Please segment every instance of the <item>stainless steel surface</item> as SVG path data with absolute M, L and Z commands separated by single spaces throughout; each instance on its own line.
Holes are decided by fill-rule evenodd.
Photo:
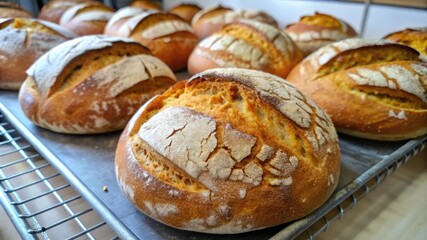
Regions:
M 364 140 L 343 135 L 340 136 L 340 145 L 342 153 L 342 159 L 341 174 L 338 187 L 333 196 L 318 210 L 305 218 L 292 223 L 266 229 L 238 235 L 213 235 L 188 232 L 170 228 L 147 217 L 138 211 L 122 194 L 116 182 L 114 171 L 114 153 L 120 132 L 99 135 L 77 136 L 54 133 L 34 126 L 22 113 L 17 102 L 17 94 L 12 92 L 0 91 L 0 101 L 6 105 L 33 137 L 38 139 L 44 148 L 41 152 L 49 152 L 67 169 L 73 172 L 79 182 L 84 182 L 78 188 L 83 188 L 93 194 L 95 200 L 99 200 L 111 212 L 117 223 L 122 223 L 125 227 L 116 227 L 115 231 L 122 231 L 126 234 L 133 234 L 142 239 L 244 239 L 249 238 L 264 239 L 272 237 L 276 239 L 305 238 L 313 238 L 323 231 L 325 231 L 332 222 L 339 219 L 361 199 L 370 192 L 389 175 L 409 159 L 427 143 L 427 136 L 410 141 L 392 142 L 383 142 Z M 107 193 L 101 189 L 105 185 L 110 189 Z

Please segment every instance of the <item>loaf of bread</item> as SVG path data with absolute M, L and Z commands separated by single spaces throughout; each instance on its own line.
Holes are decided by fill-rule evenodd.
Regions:
M 130 19 L 120 27 L 118 34 L 119 36 L 131 38 L 139 42 L 150 49 L 152 53 L 166 63 L 173 71 L 177 71 L 185 69 L 187 65 L 188 58 L 194 48 L 197 44 L 199 40 L 190 25 L 177 15 L 169 13 L 159 12 L 146 12 L 137 15 Z
M 329 114 L 338 130 L 344 133 L 359 137 L 378 140 L 403 140 L 417 137 L 427 133 L 427 64 L 420 62 L 419 53 L 415 50 L 409 47 L 388 41 L 369 41 L 355 38 L 333 43 L 318 50 L 306 58 L 292 70 L 287 79 L 298 87 L 304 93 L 309 96 Z
M 215 6 L 208 8 L 204 9 L 196 13 L 193 18 L 191 24 L 193 28 L 197 34 L 200 38 L 204 38 L 213 33 L 221 29 L 225 25 L 234 21 L 241 19 L 248 19 L 252 20 L 266 23 L 277 27 L 277 23 L 275 19 L 266 13 L 261 11 L 255 10 L 233 10 L 233 9 L 221 6 Z
M 317 12 L 313 15 L 300 17 L 300 21 L 289 25 L 285 28 L 285 32 L 289 35 L 303 52 L 305 56 L 306 56 L 323 46 L 333 42 L 339 41 L 348 38 L 356 37 L 357 35 L 356 31 L 347 23 L 333 16 Z
M 426 61 L 427 63 L 427 27 L 423 28 L 408 28 L 404 30 L 391 33 L 385 36 L 384 39 L 396 42 L 402 44 L 407 45 L 415 49 L 421 53 Z
M 155 2 L 156 1 L 144 0 L 133 0 L 129 5 L 129 6 L 139 8 L 143 10 L 162 10 L 161 7 L 161 5 L 159 1 Z
M 31 66 L 36 59 L 55 46 L 76 36 L 75 34 L 65 29 L 58 25 L 40 20 L 25 18 L 0 19 L 0 89 L 18 90 L 22 83 L 26 77 L 25 71 Z
M 178 5 L 170 9 L 169 12 L 175 14 L 179 16 L 189 23 L 190 25 L 195 14 L 201 10 L 201 8 L 195 4 L 184 3 L 179 5 Z
M 27 71 L 28 76 L 21 88 L 19 94 L 19 102 L 25 115 L 38 126 L 57 132 L 73 134 L 87 134 L 108 132 L 123 129 L 130 118 L 142 104 L 155 95 L 160 94 L 176 82 L 173 72 L 161 61 L 150 54 L 148 49 L 136 42 L 126 39 L 96 35 L 91 35 L 74 39 L 57 46 L 37 60 Z
M 118 144 L 115 159 L 117 180 L 124 194 L 145 214 L 163 223 L 176 228 L 194 231 L 220 234 L 245 232 L 277 225 L 302 217 L 310 213 L 326 201 L 337 185 L 340 168 L 340 154 L 336 132 L 331 121 L 324 111 L 283 79 L 270 74 L 254 70 L 228 68 L 209 70 L 193 77 L 187 82 L 180 82 L 165 93 L 152 99 L 135 114 L 123 132 Z
M 132 7 L 128 6 L 117 10 L 109 20 L 104 30 L 104 34 L 112 36 L 120 36 L 119 30 L 123 24 L 133 17 L 141 13 L 143 13 L 147 11 L 140 8 Z
M 43 5 L 43 6 L 40 11 L 38 18 L 44 20 L 52 22 L 59 24 L 60 23 L 60 19 L 64 12 L 68 9 L 80 3 L 82 3 L 92 1 L 96 1 L 94 0 L 52 0 Z
M 61 17 L 60 21 L 60 25 L 64 26 L 77 34 L 81 36 L 85 35 L 102 34 L 108 21 L 113 14 L 115 10 L 107 6 L 98 2 L 88 2 L 84 3 L 78 4 L 66 10 Z
M 190 56 L 188 63 L 188 70 L 190 74 L 195 74 L 205 70 L 220 67 L 234 67 L 260 70 L 271 73 L 284 78 L 295 65 L 303 58 L 302 53 L 290 38 L 283 32 L 279 29 L 268 24 L 246 19 L 236 21 L 225 26 L 219 31 L 209 36 L 201 41 L 194 50 Z
M 0 2 L 0 18 L 32 18 L 32 14 L 26 10 L 20 7 L 19 4 L 12 2 Z

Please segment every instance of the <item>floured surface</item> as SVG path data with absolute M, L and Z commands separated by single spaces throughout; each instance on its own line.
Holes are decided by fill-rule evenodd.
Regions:
M 156 38 L 165 36 L 178 32 L 186 31 L 187 32 L 194 32 L 190 25 L 184 21 L 182 20 L 168 20 L 170 21 L 165 21 L 159 22 L 143 30 L 141 34 L 143 38 L 150 39 L 154 39 Z
M 140 82 L 160 77 L 167 77 L 172 79 L 176 79 L 173 73 L 162 61 L 155 57 L 150 55 L 141 54 L 136 56 L 126 58 L 112 65 L 106 67 L 98 71 L 93 75 L 91 76 L 92 84 L 96 85 L 100 88 L 104 87 L 109 89 L 105 97 L 110 98 L 114 98 L 114 97 Z M 142 71 L 143 68 L 146 71 Z
M 415 69 L 409 69 L 397 64 L 392 64 L 380 67 L 379 70 L 373 70 L 361 67 L 357 68 L 356 72 L 359 74 L 349 73 L 350 78 L 357 82 L 360 85 L 366 85 L 380 87 L 384 87 L 396 90 L 399 89 L 414 95 L 418 97 L 425 103 L 427 103 L 427 95 L 426 84 L 425 84 L 427 76 L 427 65 L 415 64 L 410 65 Z M 411 72 L 416 70 L 416 73 Z
M 316 69 L 320 66 L 326 63 L 334 57 L 339 53 L 347 50 L 354 49 L 366 46 L 393 44 L 392 42 L 384 40 L 368 40 L 357 38 L 351 38 L 349 39 L 343 40 L 339 42 L 333 43 L 327 46 L 321 48 L 312 54 L 304 60 L 304 62 L 308 61 L 311 63 L 312 67 Z
M 134 7 L 131 7 L 127 6 L 116 11 L 113 15 L 109 20 L 106 26 L 106 29 L 110 28 L 113 25 L 122 19 L 129 18 L 138 14 L 144 12 L 142 9 Z
M 61 50 L 55 51 L 51 51 L 41 57 L 27 70 L 27 74 L 34 79 L 42 95 L 46 95 L 51 87 L 54 85 L 58 76 L 69 62 L 76 57 L 90 50 L 100 49 L 111 46 L 115 42 L 133 42 L 131 40 L 113 37 L 99 36 L 90 36 L 68 41 L 58 46 Z M 55 65 L 55 68 L 50 66 Z

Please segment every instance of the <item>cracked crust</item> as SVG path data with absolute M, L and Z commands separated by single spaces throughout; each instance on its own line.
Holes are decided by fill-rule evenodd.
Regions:
M 418 137 L 427 133 L 427 86 L 426 82 L 427 74 L 427 65 L 420 60 L 418 52 L 410 47 L 383 40 L 379 41 L 368 41 L 360 39 L 347 39 L 321 48 L 309 56 L 296 66 L 288 76 L 288 80 L 294 84 L 303 92 L 309 96 L 325 110 L 331 117 L 337 129 L 342 132 L 359 137 L 380 140 L 396 141 Z
M 190 56 L 188 63 L 188 70 L 190 74 L 195 74 L 212 68 L 223 67 L 229 67 L 253 69 L 259 70 L 271 73 L 284 78 L 298 62 L 302 60 L 302 53 L 292 40 L 284 33 L 277 28 L 268 24 L 259 22 L 252 20 L 243 19 L 229 24 L 225 26 L 219 31 L 202 40 L 196 47 Z
M 145 214 L 170 226 L 193 231 L 215 233 L 240 233 L 277 225 L 305 216 L 321 205 L 330 195 L 338 183 L 329 180 L 339 178 L 339 160 L 340 156 L 337 136 L 329 117 L 314 103 L 285 81 L 273 75 L 258 71 L 230 68 L 209 70 L 177 84 L 163 94 L 154 98 L 138 110 L 121 135 L 115 157 L 117 179 L 127 197 Z M 156 209 L 169 203 L 174 209 L 167 214 L 159 215 Z
M 119 38 L 103 36 L 88 36 L 75 39 L 60 45 L 39 59 L 27 72 L 28 76 L 20 90 L 19 99 L 22 108 L 26 116 L 38 126 L 62 133 L 81 134 L 110 132 L 124 128 L 127 122 L 139 107 L 151 97 L 164 91 L 176 82 L 175 75 L 162 61 L 150 54 L 148 49 L 137 43 L 129 40 Z M 51 67 L 52 63 L 56 63 L 56 67 Z
M 34 19 L 16 18 L 4 20 L 0 24 L 0 89 L 5 89 L 18 90 L 25 79 L 25 71 L 41 56 L 55 46 L 76 36 L 75 34 L 62 27 L 52 23 Z

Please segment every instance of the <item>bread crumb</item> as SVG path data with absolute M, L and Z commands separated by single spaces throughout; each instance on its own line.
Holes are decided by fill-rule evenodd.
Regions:
M 108 192 L 108 189 L 106 185 L 103 186 L 103 191 L 106 192 Z

